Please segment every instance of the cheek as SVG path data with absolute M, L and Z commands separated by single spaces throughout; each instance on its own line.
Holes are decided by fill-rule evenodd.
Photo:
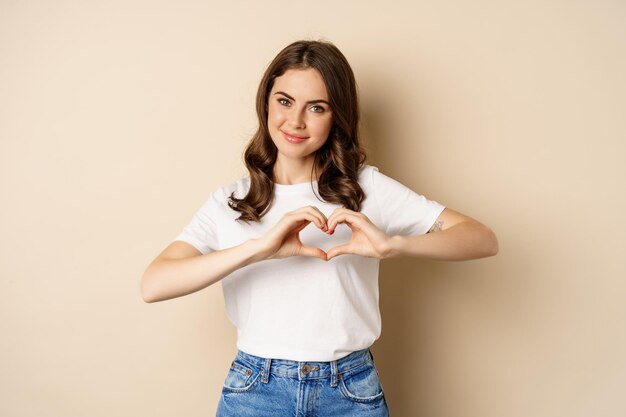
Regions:
M 328 136 L 332 127 L 332 118 L 327 118 L 329 119 L 321 120 L 317 120 L 315 124 L 315 128 L 319 135 L 326 137 Z
M 268 124 L 273 125 L 281 125 L 285 118 L 283 114 L 280 110 L 275 108 L 274 106 L 270 106 L 268 109 Z

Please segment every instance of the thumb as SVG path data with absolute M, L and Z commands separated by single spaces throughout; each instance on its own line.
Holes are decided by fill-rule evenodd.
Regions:
M 329 260 L 334 257 L 344 254 L 348 254 L 352 253 L 350 246 L 351 245 L 345 244 L 344 245 L 336 246 L 330 249 L 327 253 L 327 260 Z
M 321 249 L 317 247 L 308 246 L 303 244 L 299 251 L 299 255 L 303 256 L 307 256 L 316 257 L 325 260 L 327 260 L 327 254 Z

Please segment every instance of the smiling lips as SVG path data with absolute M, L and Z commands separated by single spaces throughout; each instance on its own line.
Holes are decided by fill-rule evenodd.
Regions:
M 288 141 L 292 143 L 298 143 L 302 142 L 308 138 L 306 137 L 305 137 L 289 134 L 281 130 L 281 131 L 286 139 Z

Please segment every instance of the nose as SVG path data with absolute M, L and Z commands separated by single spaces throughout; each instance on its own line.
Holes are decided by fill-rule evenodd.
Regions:
M 305 124 L 304 117 L 301 110 L 294 108 L 290 113 L 288 122 L 291 128 L 304 128 Z

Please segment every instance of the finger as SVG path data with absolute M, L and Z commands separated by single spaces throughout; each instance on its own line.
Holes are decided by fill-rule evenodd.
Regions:
M 293 212 L 295 214 L 307 213 L 314 216 L 315 218 L 319 219 L 319 222 L 316 221 L 316 226 L 317 224 L 320 229 L 324 229 L 325 225 L 327 228 L 327 219 L 325 215 L 318 209 L 314 206 L 305 206 Z
M 346 211 L 351 211 L 342 206 L 335 209 L 333 211 L 329 217 L 328 218 L 329 222 L 331 218 L 335 217 L 339 214 Z
M 328 220 L 327 218 L 321 210 L 317 207 L 313 205 L 311 205 L 307 207 L 313 210 L 320 215 L 325 225 L 326 225 Z
M 342 212 L 330 220 L 328 226 L 328 230 L 330 234 L 334 233 L 336 228 L 339 223 L 347 223 L 350 228 L 354 225 L 358 227 L 361 223 L 361 219 L 356 212 L 346 213 L 348 212 Z
M 277 224 L 272 231 L 272 235 L 278 236 L 282 239 L 289 234 L 294 232 L 294 231 L 298 232 L 306 227 L 311 221 L 307 219 L 299 219 L 289 214 L 283 217 Z
M 345 245 L 341 245 L 331 248 L 327 253 L 327 260 L 329 260 L 333 258 L 334 257 L 344 254 L 352 254 L 353 252 L 349 244 L 343 244 Z
M 338 216 L 344 213 L 351 210 L 349 210 L 343 207 L 339 207 L 334 210 L 328 218 L 327 224 L 328 226 L 328 232 L 331 233 L 331 223 L 336 220 Z
M 346 214 L 361 215 L 362 213 L 358 211 L 354 211 L 346 208 L 342 206 L 343 207 L 336 208 L 331 214 L 328 218 L 329 223 L 333 218 L 335 218 L 342 214 Z
M 308 220 L 304 220 L 301 225 L 292 230 L 293 232 L 298 233 L 308 226 L 311 222 Z
M 320 217 L 319 214 L 313 211 L 297 211 L 290 213 L 288 219 L 290 231 L 294 225 L 304 220 L 315 223 L 318 228 L 323 229 L 326 224 Z
M 327 254 L 322 249 L 315 247 L 304 245 L 300 247 L 299 254 L 299 255 L 304 256 L 308 256 L 320 258 L 320 259 L 327 260 Z
M 310 205 L 309 206 L 305 206 L 298 209 L 293 212 L 307 212 L 312 214 L 319 218 L 322 223 L 322 226 L 317 225 L 320 229 L 326 232 L 327 230 L 327 218 L 316 206 Z

